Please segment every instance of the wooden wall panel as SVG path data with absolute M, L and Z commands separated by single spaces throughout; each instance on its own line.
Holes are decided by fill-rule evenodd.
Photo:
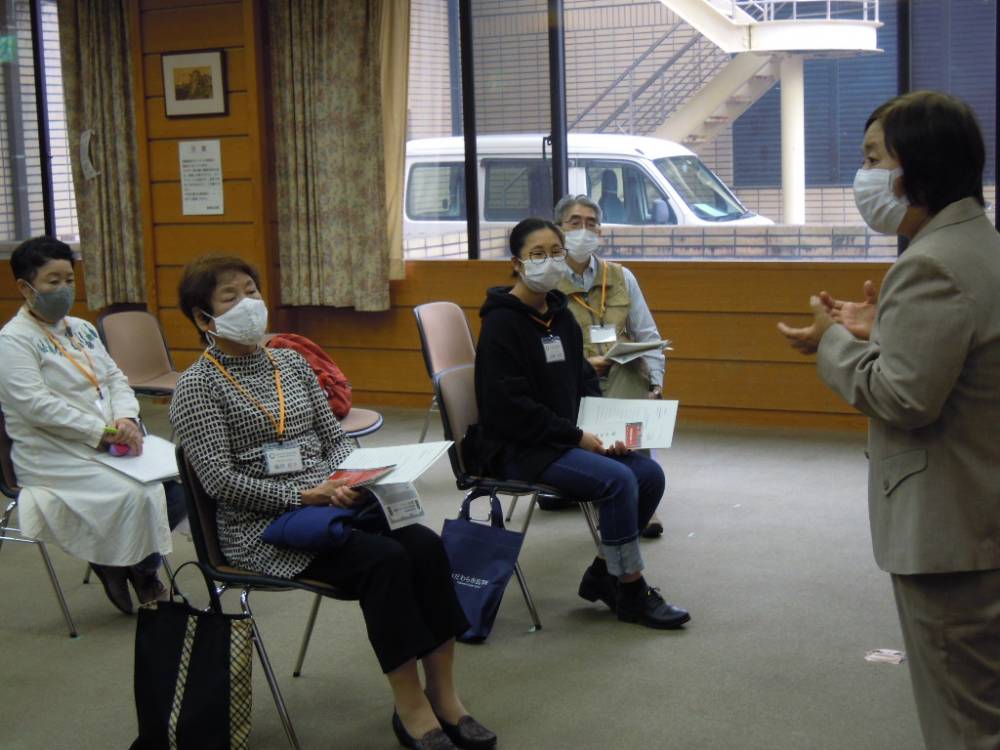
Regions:
M 228 103 L 228 114 L 224 116 L 208 116 L 193 118 L 167 118 L 165 114 L 165 103 L 162 97 L 148 98 L 145 103 L 149 137 L 154 139 L 165 138 L 182 138 L 187 139 L 237 135 L 245 135 L 248 131 L 248 110 L 246 93 L 238 92 L 227 95 Z
M 233 224 L 219 225 L 194 223 L 184 224 L 158 225 L 154 229 L 154 238 L 156 250 L 156 260 L 158 265 L 182 266 L 201 255 L 214 252 L 242 255 L 252 262 L 257 262 L 249 254 L 253 252 L 253 239 L 254 227 L 250 224 Z
M 654 262 L 632 262 L 626 264 L 634 273 L 652 310 L 799 313 L 808 309 L 808 295 L 824 289 L 841 298 L 860 299 L 863 280 L 871 278 L 879 282 L 887 266 L 881 263 L 855 264 L 820 262 L 763 262 L 671 263 L 669 272 L 664 273 L 662 265 Z
M 245 42 L 245 33 L 243 21 L 243 4 L 238 1 L 225 3 L 205 3 L 183 7 L 144 10 L 141 20 L 141 41 L 144 54 L 243 46 Z
M 198 224 L 207 223 L 211 224 L 241 222 L 252 223 L 254 219 L 252 183 L 248 180 L 238 181 L 224 181 L 223 186 L 224 215 L 185 216 L 182 212 L 182 204 L 181 187 L 179 182 L 153 183 L 152 188 L 152 197 L 153 219 L 155 224 L 174 224 L 179 223 Z

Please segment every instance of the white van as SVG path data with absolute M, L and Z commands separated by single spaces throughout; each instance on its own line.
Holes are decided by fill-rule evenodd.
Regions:
M 723 182 L 694 153 L 677 143 L 654 138 L 611 134 L 570 134 L 568 140 L 569 194 L 586 194 L 602 207 L 604 225 L 765 225 L 773 222 L 746 209 Z M 482 229 L 506 228 L 528 216 L 551 217 L 553 204 L 550 153 L 544 148 L 542 135 L 490 135 L 478 137 L 480 221 Z M 466 231 L 464 138 L 458 137 L 411 140 L 407 144 L 405 192 L 404 237 L 411 238 Z

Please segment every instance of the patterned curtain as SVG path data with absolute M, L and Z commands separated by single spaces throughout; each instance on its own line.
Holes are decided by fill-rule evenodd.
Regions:
M 403 204 L 407 119 L 410 23 L 410 0 L 396 0 L 389 11 L 387 3 L 383 3 L 380 46 L 382 110 L 385 150 L 387 228 L 391 279 L 403 279 L 405 275 L 403 244 Z
M 381 48 L 383 12 L 395 12 L 396 0 L 269 0 L 268 20 L 275 155 L 278 229 L 282 304 L 293 305 L 352 306 L 358 310 L 375 311 L 388 309 L 390 260 L 387 220 L 385 154 L 381 84 Z
M 145 301 L 144 269 L 129 28 L 125 4 L 120 0 L 59 0 L 58 7 L 62 69 L 74 184 L 88 306 L 94 310 L 116 303 Z M 81 141 L 88 142 L 87 157 L 81 160 Z

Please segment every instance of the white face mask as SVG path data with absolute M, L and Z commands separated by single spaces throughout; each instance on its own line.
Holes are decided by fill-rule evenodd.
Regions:
M 268 312 L 267 307 L 263 300 L 246 297 L 220 316 L 216 317 L 208 316 L 214 320 L 216 328 L 215 332 L 207 332 L 212 335 L 237 343 L 247 345 L 257 344 L 266 331 L 268 319 Z
M 564 259 L 557 260 L 551 257 L 540 263 L 534 263 L 530 261 L 522 261 L 522 269 L 519 273 L 525 284 L 532 292 L 545 293 L 555 288 L 567 272 L 567 266 Z
M 598 248 L 599 240 L 598 236 L 593 232 L 584 228 L 568 231 L 565 236 L 565 246 L 570 257 L 575 261 L 580 263 L 588 261 L 592 255 Z
M 853 187 L 855 203 L 863 219 L 873 230 L 885 234 L 896 234 L 909 205 L 907 199 L 897 197 L 892 189 L 895 179 L 902 174 L 902 170 L 898 168 L 893 170 L 879 169 L 859 169 L 855 176 Z

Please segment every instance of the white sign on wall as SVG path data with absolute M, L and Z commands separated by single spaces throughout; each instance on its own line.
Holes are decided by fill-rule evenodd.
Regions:
M 220 215 L 224 214 L 223 184 L 220 140 L 186 141 L 179 143 L 179 150 L 182 204 L 182 214 L 187 215 Z

